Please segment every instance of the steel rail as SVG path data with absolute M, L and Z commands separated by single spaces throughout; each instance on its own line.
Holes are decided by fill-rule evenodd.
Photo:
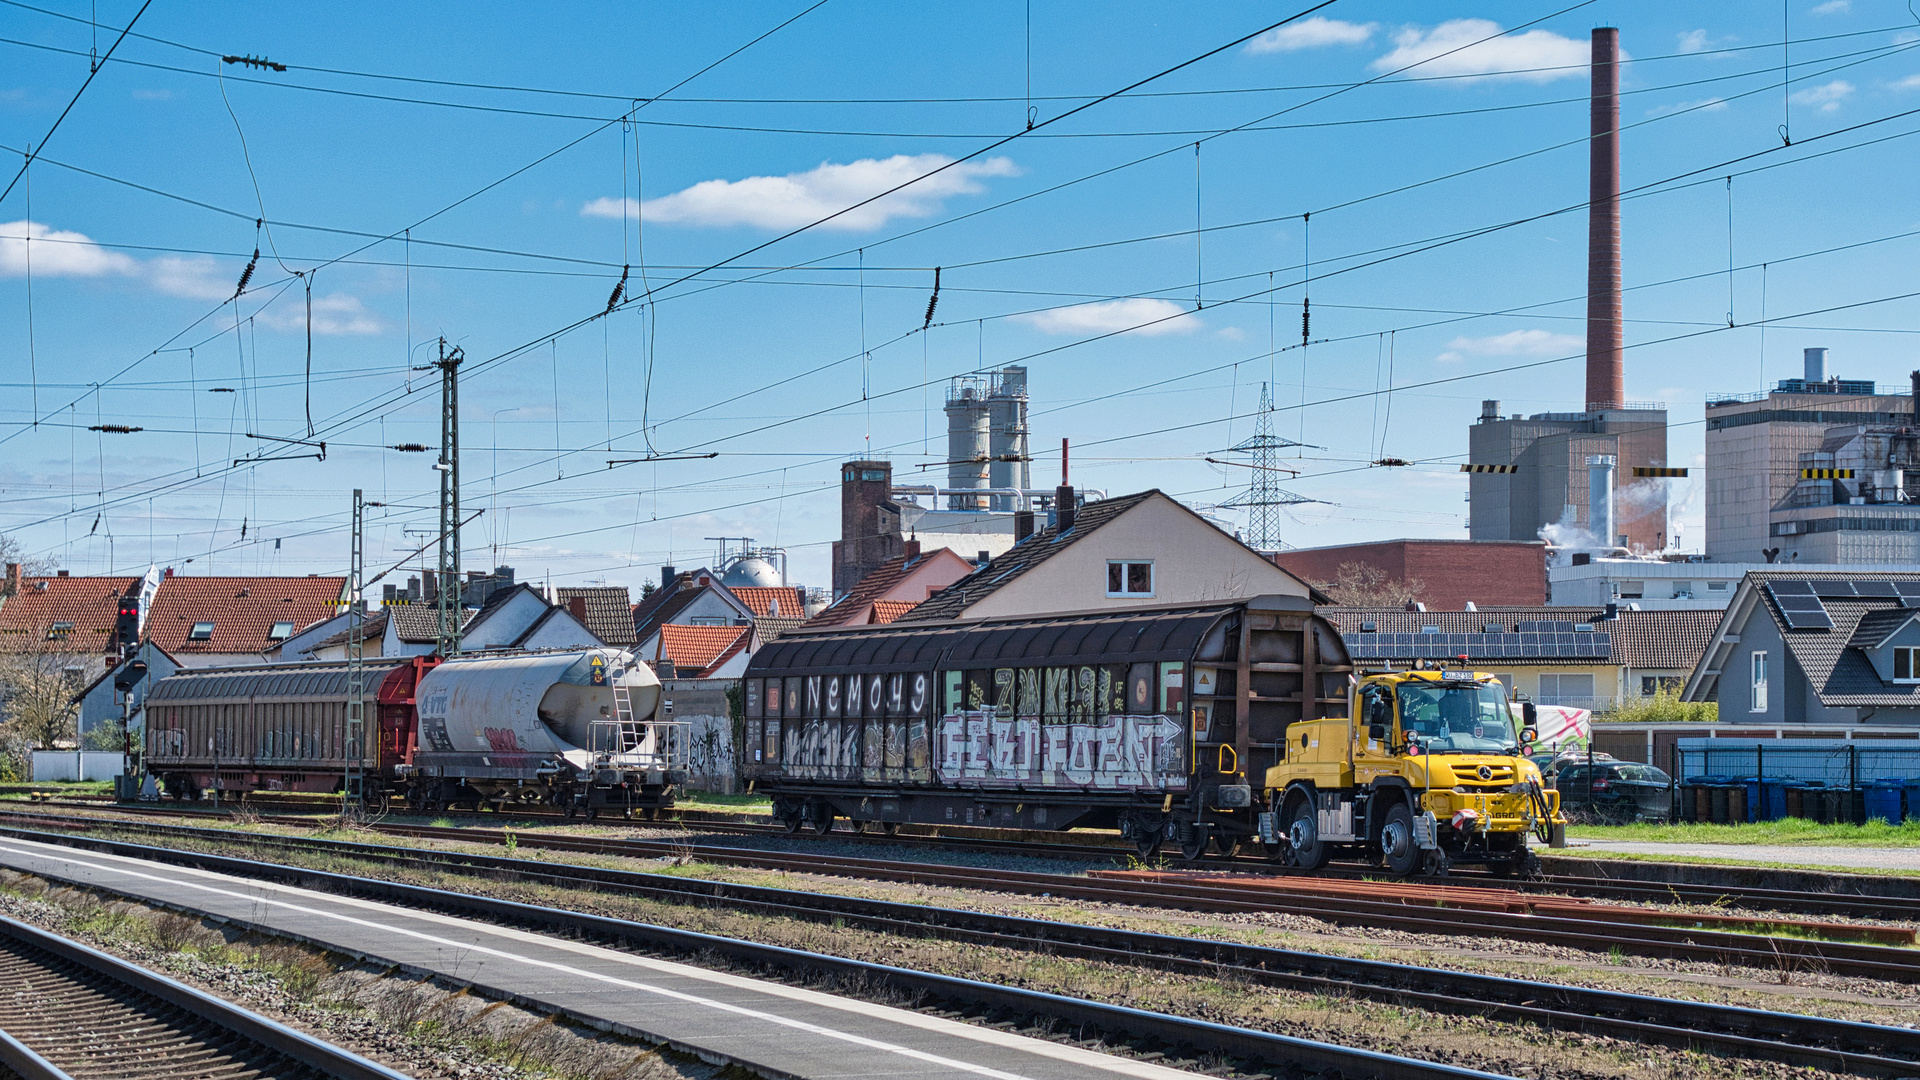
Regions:
M 188 1046 L 170 1045 L 164 1054 L 174 1068 L 187 1068 L 182 1051 L 197 1042 L 206 1045 L 205 1055 L 242 1057 L 258 1067 L 259 1075 L 269 1077 L 329 1077 L 344 1080 L 408 1080 L 407 1076 L 222 999 L 90 947 L 11 918 L 0 916 L 0 955 L 49 971 L 52 979 L 35 985 L 36 1000 L 58 1000 L 63 991 L 82 997 L 108 991 L 120 1011 L 140 1029 L 138 1038 L 151 1046 L 158 1030 L 175 1032 Z M 58 1066 L 14 1035 L 0 1042 L 0 1060 L 26 1078 L 67 1076 Z M 66 1043 L 47 1047 L 54 1058 L 63 1058 Z M 112 1013 L 94 1018 L 109 1025 L 117 1018 Z M 98 1056 L 90 1056 L 86 1064 L 96 1068 L 103 1063 Z
M 464 853 L 403 849 L 368 843 L 159 826 L 156 833 L 280 850 L 322 850 L 408 868 L 461 872 L 690 903 L 723 901 L 730 909 L 857 925 L 884 932 L 926 936 L 1215 977 L 1228 973 L 1254 983 L 1340 996 L 1359 996 L 1443 1012 L 1524 1021 L 1547 1027 L 1871 1077 L 1897 1078 L 1920 1075 L 1920 1034 L 1910 1029 L 1805 1015 L 1616 992 L 1220 941 L 648 873 Z
M 914 884 L 1072 898 L 1099 902 L 1236 913 L 1263 911 L 1311 916 L 1337 925 L 1382 926 L 1435 935 L 1478 935 L 1610 952 L 1743 965 L 1766 971 L 1803 969 L 1920 984 L 1920 951 L 1799 938 L 1571 917 L 1415 906 L 1389 900 L 1260 892 L 1219 885 L 1089 879 L 1068 875 L 883 860 L 802 852 L 770 852 L 708 844 L 654 840 L 616 840 L 487 829 L 403 825 L 384 821 L 370 827 L 387 835 L 506 845 L 509 834 L 517 847 L 646 858 L 696 853 L 703 861 L 795 873 L 830 874 Z
M 1498 1074 L 1191 1018 L 651 924 L 314 869 L 81 836 L 5 828 L 5 833 L 65 846 L 202 869 L 488 921 L 521 929 L 539 928 L 646 949 L 715 956 L 740 965 L 901 991 L 970 1015 L 1007 1019 L 1049 1018 L 1074 1027 L 1102 1032 L 1110 1042 L 1163 1053 L 1168 1049 L 1215 1055 L 1288 1071 L 1331 1074 L 1347 1080 L 1514 1080 Z M 248 918 L 220 914 L 224 921 L 244 929 L 338 950 L 339 946 L 315 934 L 285 929 Z M 76 875 L 39 870 L 36 874 L 85 888 L 115 893 L 202 916 L 210 913 L 185 905 L 166 903 Z M 518 992 L 448 972 L 439 976 L 496 996 L 513 997 Z

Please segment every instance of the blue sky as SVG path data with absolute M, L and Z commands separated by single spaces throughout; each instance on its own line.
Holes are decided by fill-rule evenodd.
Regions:
M 437 382 L 422 366 L 441 335 L 466 351 L 463 408 L 468 567 L 510 562 L 526 577 L 639 584 L 665 563 L 703 563 L 720 534 L 788 547 L 800 582 L 826 584 L 838 460 L 875 453 L 915 480 L 942 459 L 941 379 L 1005 362 L 1029 365 L 1036 481 L 1053 482 L 1061 437 L 1072 439 L 1075 482 L 1117 493 L 1157 486 L 1202 507 L 1230 498 L 1246 473 L 1203 460 L 1251 434 L 1262 384 L 1272 382 L 1278 433 L 1303 441 L 1284 540 L 1298 546 L 1403 536 L 1465 536 L 1464 432 L 1486 397 L 1512 412 L 1579 408 L 1583 343 L 1588 32 L 1618 24 L 1623 49 L 1625 213 L 1629 397 L 1668 403 L 1674 463 L 1700 465 L 1702 400 L 1798 374 L 1802 346 L 1829 345 L 1838 375 L 1905 384 L 1916 303 L 1875 301 L 1913 291 L 1915 148 L 1920 100 L 1920 29 L 1902 2 L 1806 2 L 1766 5 L 1334 3 L 1305 20 L 1056 121 L 1066 112 L 1310 6 L 1136 3 L 601 5 L 330 5 L 238 9 L 155 0 L 0 208 L 0 532 L 80 573 L 172 565 L 193 573 L 335 573 L 345 566 L 349 490 L 390 505 L 370 511 L 369 564 L 396 562 L 435 521 L 433 456 L 381 448 L 439 441 Z M 44 0 L 0 6 L 0 176 L 12 178 L 137 7 Z M 880 201 L 788 238 L 784 234 L 1023 130 L 1037 128 Z M 1687 546 L 1699 546 L 1699 480 L 1672 491 Z M 308 439 L 308 412 L 327 459 L 247 460 L 306 451 L 248 434 Z M 719 457 L 610 468 L 649 452 Z M 1303 290 L 1313 298 L 1312 346 L 1298 349 Z M 944 268 L 933 326 L 921 333 L 935 266 Z M 220 63 L 221 55 L 267 57 L 286 72 Z M 262 252 L 244 295 L 232 295 L 256 245 Z M 598 320 L 626 266 L 625 302 Z

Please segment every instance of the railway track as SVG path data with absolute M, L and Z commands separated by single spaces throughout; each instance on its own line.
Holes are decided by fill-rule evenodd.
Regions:
M 164 1075 L 182 1080 L 406 1080 L 406 1076 L 163 976 L 24 923 L 0 917 L 0 983 L 9 991 L 0 997 L 0 1064 L 23 1080 L 82 1080 Z
M 1120 1049 L 1147 1060 L 1208 1075 L 1340 1080 L 1512 1080 L 1493 1073 L 1248 1028 L 730 938 L 437 889 L 250 860 L 156 848 L 96 838 L 45 834 L 41 839 L 83 849 L 208 869 L 221 873 L 321 891 L 601 943 L 647 953 L 693 955 L 701 963 L 863 988 L 882 997 L 911 999 L 920 1012 L 1109 1053 Z M 232 926 L 329 947 L 329 942 L 307 930 L 282 928 L 230 911 L 221 917 Z M 34 872 L 50 879 L 145 899 L 140 893 L 89 881 L 82 870 L 70 875 L 38 865 Z M 187 905 L 169 904 L 179 910 L 205 914 Z
M 1787 914 L 1818 915 L 1920 923 L 1920 898 L 1879 893 L 1815 892 L 1734 885 L 1672 883 L 1586 875 L 1549 874 L 1535 881 L 1497 878 L 1474 869 L 1448 879 L 1455 883 L 1497 883 L 1502 889 L 1658 904 L 1694 904 Z M 1096 862 L 1123 862 L 1135 856 L 1132 847 L 1119 841 L 1063 843 L 1048 839 L 1010 839 L 997 835 L 1005 830 L 910 826 L 893 835 L 840 829 L 827 834 L 830 839 L 904 847 Z M 678 823 L 700 831 L 763 836 L 789 835 L 784 826 L 738 820 L 738 816 L 700 811 L 674 811 L 658 825 Z M 207 816 L 216 810 L 132 805 L 89 799 L 47 800 L 39 805 L 84 807 L 147 815 Z M 1285 873 L 1260 856 L 1242 854 L 1231 859 L 1212 855 L 1188 867 L 1268 873 Z M 1315 872 L 1313 876 L 1349 880 L 1379 880 L 1378 870 L 1334 865 Z M 251 807 L 315 813 L 321 809 L 315 801 L 249 801 Z M 451 811 L 436 816 L 470 819 L 500 829 L 501 814 Z M 563 816 L 516 805 L 506 817 L 560 822 Z
M 645 873 L 459 853 L 425 852 L 349 841 L 313 840 L 162 826 L 168 835 L 239 844 L 259 851 L 322 850 L 396 868 L 434 869 L 695 904 L 723 903 L 731 909 L 1138 966 L 1343 997 L 1361 997 L 1445 1013 L 1476 1015 L 1726 1056 L 1775 1061 L 1799 1067 L 1886 1078 L 1920 1075 L 1920 1032 L 1800 1015 L 1650 997 L 1225 942 Z M 169 859 L 192 864 L 195 853 L 172 851 Z
M 1365 896 L 1255 890 L 1230 882 L 1125 880 L 829 855 L 812 852 L 774 852 L 691 841 L 615 839 L 381 822 L 370 827 L 387 835 L 506 846 L 510 839 L 515 847 L 639 858 L 696 857 L 705 862 L 755 868 L 1119 904 L 1217 912 L 1267 912 L 1307 916 L 1343 926 L 1384 926 L 1434 936 L 1478 936 L 1552 944 L 1592 951 L 1741 965 L 1770 973 L 1821 972 L 1920 984 L 1920 950 L 1692 926 L 1685 913 L 1674 913 L 1666 923 L 1611 919 L 1603 912 L 1585 918 L 1576 910 L 1542 914 L 1434 905 L 1423 887 L 1381 882 Z M 1794 932 L 1793 925 L 1760 923 L 1752 929 Z M 88 819 L 53 819 L 48 823 L 69 828 Z M 0 815 L 31 818 L 31 813 L 0 811 Z

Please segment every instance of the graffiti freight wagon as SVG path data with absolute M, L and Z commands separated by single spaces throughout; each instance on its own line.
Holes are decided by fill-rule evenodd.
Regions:
M 1054 829 L 1100 825 L 1156 834 L 1171 822 L 1207 820 L 1222 828 L 1250 812 L 1248 771 L 1279 752 L 1286 725 L 1340 700 L 1349 668 L 1337 635 L 1299 599 L 1265 596 L 1252 601 L 949 624 L 909 624 L 790 634 L 757 652 L 745 678 L 746 744 L 742 770 L 790 828 L 830 829 L 836 817 L 891 826 L 904 821 Z

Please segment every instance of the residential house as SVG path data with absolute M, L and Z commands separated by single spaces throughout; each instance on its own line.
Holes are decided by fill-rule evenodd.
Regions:
M 637 641 L 631 613 L 632 607 L 629 590 L 624 586 L 563 587 L 553 589 L 555 603 L 568 609 L 574 618 L 585 626 L 607 645 L 630 649 Z
M 1406 666 L 1415 660 L 1466 659 L 1473 667 L 1497 674 L 1511 694 L 1520 694 L 1538 703 L 1605 711 L 1622 703 L 1650 698 L 1661 689 L 1677 692 L 1708 642 L 1719 613 L 1690 610 L 1642 611 L 1553 607 L 1502 608 L 1467 611 L 1409 611 L 1402 609 L 1323 607 L 1318 612 L 1335 624 L 1356 664 Z
M 608 644 L 598 638 L 587 625 L 566 607 L 550 603 L 539 591 L 523 582 L 508 588 L 495 591 L 462 630 L 461 647 L 464 653 L 500 649 L 554 649 L 599 647 Z
M 1684 688 L 1687 701 L 1718 701 L 1721 724 L 1753 729 L 1823 728 L 1805 735 L 1840 735 L 1859 725 L 1920 727 L 1920 574 L 1861 569 L 1815 573 L 1787 568 L 1749 572 L 1743 579 Z
M 642 647 L 640 653 L 644 656 L 660 625 L 727 626 L 751 624 L 756 616 L 754 609 L 721 582 L 720 578 L 706 569 L 678 573 L 634 608 L 635 637 Z
M 267 652 L 303 628 L 334 616 L 345 602 L 345 577 L 294 577 L 190 576 L 169 574 L 161 579 L 142 629 L 142 637 L 164 649 L 184 666 L 191 668 L 263 663 Z
M 153 684 L 182 670 L 183 666 L 165 650 L 149 642 L 143 642 L 124 663 L 107 667 L 91 682 L 77 692 L 73 699 L 78 706 L 78 731 L 83 737 L 104 722 L 132 719 L 137 726 L 142 701 Z M 136 662 L 145 665 L 145 671 L 127 666 Z M 139 672 L 134 678 L 122 680 L 127 672 Z M 132 683 L 123 689 L 120 684 L 123 680 Z
M 806 622 L 806 627 L 849 626 L 889 623 L 901 618 L 930 597 L 974 573 L 977 565 L 948 548 L 938 548 L 923 554 L 918 541 L 907 541 L 904 554 L 886 560 L 863 577 L 846 594 Z
M 76 690 L 90 683 L 119 655 L 121 639 L 131 640 L 137 629 L 118 626 L 123 602 L 137 599 L 143 579 L 131 576 L 71 577 L 65 570 L 49 576 L 21 575 L 19 564 L 7 564 L 5 581 L 0 583 L 0 653 L 34 654 L 47 663 L 58 663 Z
M 743 675 L 753 650 L 757 645 L 755 627 L 750 623 L 733 626 L 700 626 L 670 623 L 660 625 L 636 653 L 639 659 L 652 663 L 663 678 L 696 679 L 717 679 L 738 678 Z
M 1018 541 L 1015 546 L 899 617 L 902 623 L 1002 617 L 1049 612 L 1161 606 L 1266 595 L 1290 595 L 1325 602 L 1326 596 L 1158 489 L 1085 504 L 1057 515 L 1058 522 Z
M 763 586 L 729 585 L 728 589 L 753 612 L 757 640 L 760 644 L 773 640 L 805 623 L 808 619 L 805 589 L 795 586 Z

